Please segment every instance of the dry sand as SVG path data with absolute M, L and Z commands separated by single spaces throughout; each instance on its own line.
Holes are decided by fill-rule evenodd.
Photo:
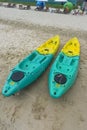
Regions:
M 28 11 L 24 11 L 15 9 L 9 9 L 0 7 L 0 89 L 2 89 L 2 87 L 9 72 L 12 68 L 17 63 L 35 49 L 42 43 L 51 37 L 57 35 L 55 34 L 59 34 L 61 39 L 61 43 L 60 50 L 67 41 L 71 38 L 75 36 L 79 39 L 81 46 L 81 53 L 80 66 L 78 76 L 76 81 L 73 87 L 63 96 L 59 99 L 53 99 L 49 96 L 48 87 L 48 78 L 49 70 L 51 66 L 49 66 L 45 73 L 36 81 L 28 87 L 21 91 L 20 96 L 3 97 L 1 93 L 0 95 L 0 130 L 37 130 L 35 129 L 42 130 L 87 130 L 87 74 L 87 16 L 78 16 L 66 15 L 61 15 L 62 19 L 66 21 L 63 17 L 67 17 L 68 19 L 67 21 L 71 20 L 73 16 L 75 20 L 76 21 L 72 21 L 75 23 L 75 27 L 73 29 L 73 25 L 68 28 L 69 22 L 65 24 L 63 24 L 64 22 L 59 25 L 56 24 L 55 19 L 58 21 L 60 19 L 60 15 L 47 13 L 43 12 Z M 77 24 L 78 18 L 81 19 L 81 22 L 83 21 L 82 19 L 84 19 L 83 28 L 78 25 Z M 35 21 L 34 15 L 36 18 L 36 14 L 38 17 L 37 21 Z M 46 21 L 42 22 L 45 18 Z M 16 14 L 15 16 L 12 14 Z M 40 14 L 40 16 L 37 15 Z M 23 18 L 21 17 L 24 16 Z

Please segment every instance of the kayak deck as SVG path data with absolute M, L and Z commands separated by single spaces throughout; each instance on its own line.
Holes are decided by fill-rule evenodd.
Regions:
M 52 66 L 50 70 L 49 77 L 49 92 L 51 97 L 55 98 L 59 98 L 71 88 L 71 87 L 74 83 L 76 79 L 78 72 L 79 67 L 80 51 L 80 45 L 78 40 L 76 37 L 72 39 L 67 42 L 62 49 L 58 55 Z
M 72 39 L 67 42 L 61 51 L 66 55 L 69 56 L 79 56 L 80 54 L 80 45 L 78 39 L 76 37 Z
M 53 54 L 53 56 L 56 52 L 60 44 L 60 39 L 58 35 L 50 39 L 46 42 L 41 45 L 41 46 L 36 49 L 39 53 L 44 55 L 45 53 L 45 55 L 48 54 Z

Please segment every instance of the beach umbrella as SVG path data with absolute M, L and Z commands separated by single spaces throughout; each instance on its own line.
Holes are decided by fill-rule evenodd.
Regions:
M 74 9 L 73 8 L 73 4 L 71 2 L 67 2 L 64 4 L 64 8 L 68 8 L 70 10 Z

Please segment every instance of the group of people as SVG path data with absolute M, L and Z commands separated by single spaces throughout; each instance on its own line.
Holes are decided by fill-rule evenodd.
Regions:
M 36 5 L 36 10 L 43 10 L 45 6 L 45 1 L 41 0 L 43 1 L 37 0 Z M 87 0 L 84 0 L 82 5 L 82 9 L 83 13 L 85 11 L 87 11 Z

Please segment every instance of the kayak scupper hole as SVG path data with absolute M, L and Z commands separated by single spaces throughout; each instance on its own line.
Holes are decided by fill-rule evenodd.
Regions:
M 5 90 L 4 93 L 7 93 L 8 90 Z
M 69 50 L 68 52 L 70 53 L 74 53 L 73 52 Z
M 11 87 L 8 87 L 8 91 L 10 88 Z
M 28 65 L 25 66 L 28 67 Z
M 52 39 L 50 43 L 53 43 L 53 41 Z
M 68 76 L 71 78 L 71 75 Z
M 74 47 L 75 46 L 78 44 L 74 43 Z
M 55 41 L 55 44 L 57 44 L 57 41 Z
M 69 69 L 66 70 L 69 71 Z
M 61 66 L 59 66 L 59 69 L 61 69 Z
M 56 92 L 54 92 L 54 95 L 56 95 Z
M 70 42 L 70 45 L 72 45 L 72 42 Z
M 50 49 L 46 49 L 44 50 L 48 52 L 49 50 Z

